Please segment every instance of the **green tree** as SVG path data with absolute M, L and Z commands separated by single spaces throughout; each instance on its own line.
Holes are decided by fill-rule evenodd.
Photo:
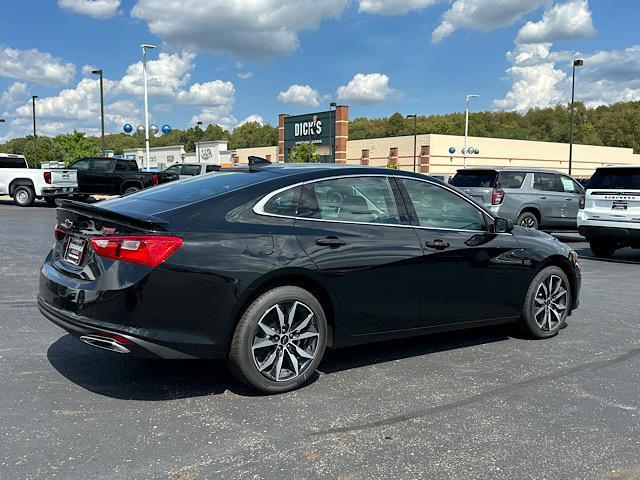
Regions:
M 288 158 L 289 162 L 301 163 L 308 162 L 319 162 L 320 158 L 317 152 L 317 148 L 315 144 L 306 142 L 295 145 L 289 154 Z
M 97 137 L 87 138 L 84 132 L 74 130 L 74 132 L 70 134 L 57 136 L 54 140 L 59 146 L 62 153 L 62 158 L 66 165 L 80 158 L 97 155 L 99 151 L 96 141 Z
M 406 129 L 405 122 L 405 118 L 401 113 L 396 112 L 389 118 L 387 127 L 386 132 L 386 136 L 398 136 L 406 134 L 405 129 Z
M 230 149 L 270 146 L 277 145 L 278 139 L 278 129 L 267 124 L 261 124 L 257 122 L 248 122 L 240 126 L 236 127 L 230 137 L 229 144 Z
M 50 137 L 40 136 L 37 137 L 37 147 L 35 151 L 38 155 L 34 157 L 34 144 L 32 135 L 27 137 L 22 152 L 12 152 L 15 153 L 20 153 L 25 156 L 31 168 L 38 168 L 42 162 L 61 162 L 63 158 L 62 150 L 56 141 Z

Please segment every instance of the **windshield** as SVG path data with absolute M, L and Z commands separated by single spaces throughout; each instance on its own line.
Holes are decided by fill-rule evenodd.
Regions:
M 601 169 L 597 169 L 587 185 L 588 189 L 601 188 L 632 189 L 640 190 L 640 168 L 603 168 Z
M 477 171 L 459 171 L 450 182 L 451 185 L 458 187 L 494 187 L 497 175 L 497 171 L 487 170 L 479 170 Z

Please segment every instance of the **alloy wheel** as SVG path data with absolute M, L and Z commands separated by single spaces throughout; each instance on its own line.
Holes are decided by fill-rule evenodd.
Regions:
M 19 203 L 23 204 L 28 202 L 29 198 L 29 197 L 28 193 L 24 190 L 19 190 L 16 195 L 16 198 Z
M 551 275 L 540 283 L 537 289 L 534 304 L 534 317 L 537 324 L 542 331 L 552 331 L 558 328 L 565 317 L 567 312 L 568 292 L 564 281 L 559 275 Z
M 272 381 L 281 382 L 292 380 L 300 376 L 316 356 L 319 337 L 318 323 L 315 315 L 309 307 L 300 301 L 281 302 L 271 307 L 263 314 L 258 323 L 251 347 L 254 362 L 257 369 L 263 376 Z
M 531 228 L 535 228 L 535 220 L 531 217 L 526 217 L 521 220 L 520 225 L 524 227 Z

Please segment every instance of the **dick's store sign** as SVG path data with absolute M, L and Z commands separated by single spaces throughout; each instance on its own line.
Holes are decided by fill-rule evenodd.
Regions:
M 319 147 L 335 145 L 335 111 L 328 111 L 285 117 L 284 123 L 285 129 L 285 161 L 294 146 L 303 143 L 311 143 Z

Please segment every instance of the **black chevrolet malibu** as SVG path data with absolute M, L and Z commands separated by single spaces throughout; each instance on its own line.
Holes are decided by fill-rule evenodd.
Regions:
M 535 339 L 555 335 L 578 304 L 580 273 L 575 252 L 546 234 L 496 218 L 455 188 L 423 175 L 378 168 L 313 164 L 265 164 L 194 177 L 95 205 L 65 201 L 57 211 L 56 243 L 42 265 L 38 303 L 43 315 L 85 343 L 119 353 L 172 359 L 225 358 L 236 377 L 263 392 L 282 392 L 303 385 L 315 371 L 326 349 L 483 325 L 517 322 Z

